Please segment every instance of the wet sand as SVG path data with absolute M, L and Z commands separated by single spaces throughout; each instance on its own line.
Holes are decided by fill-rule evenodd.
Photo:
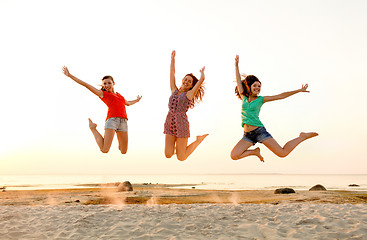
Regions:
M 328 203 L 339 204 L 348 203 L 352 204 L 367 203 L 367 192 L 353 191 L 297 191 L 293 194 L 274 194 L 274 190 L 244 190 L 238 191 L 222 190 L 179 189 L 170 187 L 185 186 L 183 185 L 150 184 L 148 185 L 139 184 L 141 185 L 133 185 L 133 191 L 127 192 L 117 192 L 117 188 L 112 186 L 108 186 L 93 188 L 71 189 L 45 190 L 8 190 L 5 192 L 0 192 L 0 205 L 70 205 L 127 204 L 173 204 L 218 203 L 249 204 L 248 203 L 260 204 L 265 203 L 271 204 L 288 203 Z

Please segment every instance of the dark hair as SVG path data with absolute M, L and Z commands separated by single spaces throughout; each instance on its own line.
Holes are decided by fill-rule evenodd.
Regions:
M 237 85 L 235 88 L 235 92 L 236 96 L 238 96 L 241 100 L 241 95 L 243 95 L 247 97 L 248 98 L 251 92 L 251 85 L 256 82 L 259 82 L 261 84 L 260 80 L 255 76 L 253 75 L 248 75 L 243 79 L 241 80 L 243 89 L 243 92 L 241 93 L 239 93 Z
M 106 79 L 111 79 L 113 83 L 115 83 L 113 77 L 108 75 L 105 76 L 101 79 L 102 81 Z M 106 90 L 102 84 L 101 90 L 103 91 L 107 91 Z
M 202 85 L 201 85 L 195 95 L 192 102 L 190 104 L 190 108 L 192 108 L 198 103 L 201 101 L 202 101 L 203 95 L 204 97 L 205 87 Z M 189 90 L 193 89 L 193 87 L 197 84 L 199 80 L 191 73 L 187 74 L 186 73 L 185 77 L 187 76 L 191 76 L 193 80 L 192 85 L 192 86 Z

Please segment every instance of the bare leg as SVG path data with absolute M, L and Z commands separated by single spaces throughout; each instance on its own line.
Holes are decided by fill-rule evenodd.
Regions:
M 102 136 L 98 131 L 96 128 L 97 126 L 97 124 L 93 123 L 90 118 L 89 121 L 89 126 L 101 151 L 101 152 L 106 153 L 108 152 L 112 144 L 112 142 L 115 132 L 113 129 L 106 129 L 105 131 L 105 135 L 103 138 Z
M 127 153 L 128 145 L 128 132 L 125 132 L 117 131 L 117 136 L 119 144 L 119 150 L 120 150 L 122 154 L 126 154 Z
M 196 141 L 192 142 L 189 146 L 187 146 L 188 140 L 188 138 L 177 138 L 176 141 L 176 153 L 178 160 L 183 161 L 187 159 L 192 153 L 200 144 L 209 134 L 206 134 L 198 136 L 197 137 Z
M 302 132 L 298 137 L 286 143 L 283 148 L 272 138 L 266 139 L 268 140 L 263 141 L 263 144 L 279 157 L 286 157 L 291 152 L 302 142 L 310 138 L 318 136 L 318 134 L 314 132 L 306 133 Z
M 172 135 L 166 134 L 165 137 L 165 154 L 166 158 L 170 158 L 174 155 L 175 149 L 176 137 Z
M 260 161 L 264 162 L 264 158 L 261 156 L 260 152 L 260 148 L 257 148 L 250 150 L 247 149 L 253 145 L 252 143 L 241 139 L 236 145 L 233 149 L 231 153 L 231 158 L 234 160 L 238 160 L 245 157 L 250 156 L 257 156 L 260 160 Z

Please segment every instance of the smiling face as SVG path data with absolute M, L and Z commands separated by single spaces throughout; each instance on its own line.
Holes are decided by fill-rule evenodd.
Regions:
M 259 81 L 255 81 L 251 86 L 251 95 L 254 96 L 258 96 L 260 94 L 261 88 L 261 83 Z
M 182 87 L 181 85 L 182 90 L 187 91 L 191 89 L 193 85 L 193 78 L 189 75 L 187 75 L 183 78 L 182 83 Z
M 106 78 L 102 80 L 102 87 L 108 92 L 114 92 L 114 85 L 115 85 L 114 81 L 110 78 Z

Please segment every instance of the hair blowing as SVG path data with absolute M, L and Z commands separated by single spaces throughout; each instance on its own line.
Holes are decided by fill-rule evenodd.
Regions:
M 241 81 L 243 88 L 243 92 L 241 93 L 239 93 L 237 85 L 235 88 L 235 92 L 236 96 L 241 99 L 241 95 L 243 95 L 247 97 L 248 98 L 251 92 L 251 85 L 256 82 L 257 82 L 261 83 L 259 79 L 256 76 L 252 75 L 248 75 L 243 79 Z
M 198 103 L 201 101 L 202 101 L 203 95 L 204 97 L 205 87 L 202 85 L 201 85 L 195 95 L 192 102 L 191 101 L 190 108 L 192 108 Z M 192 86 L 189 90 L 193 89 L 193 87 L 197 84 L 199 80 L 191 73 L 185 75 L 187 76 L 191 76 L 193 80 L 192 85 Z

